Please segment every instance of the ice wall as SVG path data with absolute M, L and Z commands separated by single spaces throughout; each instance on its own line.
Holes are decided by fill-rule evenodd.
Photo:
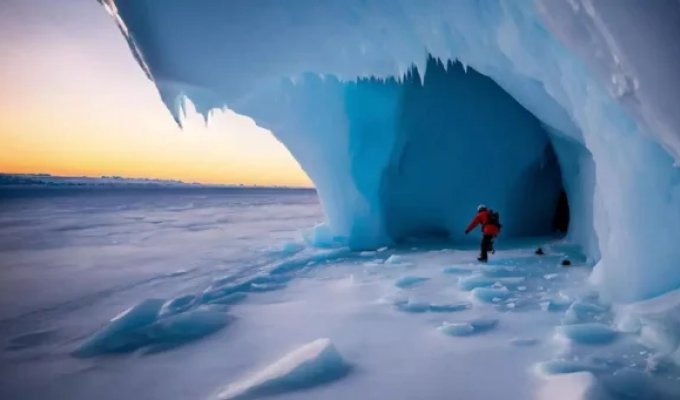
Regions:
M 331 232 L 357 245 L 377 243 L 388 233 L 404 229 L 405 225 L 385 227 L 384 210 L 401 209 L 401 203 L 382 204 L 379 193 L 389 195 L 396 186 L 385 184 L 383 165 L 394 165 L 391 149 L 399 147 L 402 128 L 382 129 L 383 125 L 405 123 L 388 119 L 400 98 L 390 85 L 361 89 L 353 95 L 351 83 L 362 77 L 402 77 L 414 63 L 423 71 L 427 52 L 443 60 L 458 59 L 492 79 L 549 128 L 572 206 L 578 204 L 569 235 L 602 255 L 593 277 L 609 295 L 628 300 L 646 298 L 680 287 L 680 272 L 676 269 L 680 248 L 674 244 L 680 227 L 680 173 L 673 164 L 680 148 L 679 122 L 673 108 L 678 96 L 678 51 L 673 39 L 680 28 L 678 2 L 659 0 L 649 7 L 646 2 L 604 0 L 600 1 L 431 1 L 263 1 L 101 0 L 116 17 L 137 59 L 159 89 L 163 100 L 176 118 L 181 119 L 181 97 L 188 96 L 200 112 L 226 107 L 253 117 L 259 124 L 272 130 L 289 148 L 316 183 L 325 206 Z M 470 130 L 451 133 L 467 140 L 475 140 Z M 429 190 L 422 191 L 431 203 L 440 193 Z M 425 139 L 408 148 L 427 150 Z M 410 172 L 419 162 L 407 160 L 403 165 Z M 441 163 L 435 172 L 450 171 Z M 474 181 L 471 175 L 464 176 L 467 184 Z M 464 206 L 469 201 L 455 196 Z M 359 112 L 369 106 L 373 113 Z M 367 128 L 375 122 L 380 129 Z M 358 162 L 371 157 L 371 163 Z

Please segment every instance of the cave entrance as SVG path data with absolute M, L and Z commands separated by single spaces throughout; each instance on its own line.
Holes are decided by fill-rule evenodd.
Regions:
M 450 61 L 446 64 L 430 57 L 423 79 L 414 69 L 401 82 L 394 149 L 382 176 L 380 191 L 384 222 L 388 235 L 397 242 L 405 238 L 448 235 L 452 239 L 463 239 L 465 227 L 473 216 L 478 204 L 484 204 L 500 212 L 504 238 L 554 236 L 557 231 L 565 235 L 570 225 L 570 206 L 569 191 L 563 182 L 563 172 L 560 163 L 565 147 L 543 123 L 489 77 L 459 63 Z

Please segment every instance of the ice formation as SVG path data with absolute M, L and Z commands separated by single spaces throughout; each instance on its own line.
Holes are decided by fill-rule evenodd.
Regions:
M 609 343 L 615 339 L 618 333 L 608 326 L 600 323 L 584 323 L 560 326 L 558 331 L 562 336 L 577 343 L 586 344 L 604 344 Z
M 438 313 L 448 313 L 464 311 L 473 308 L 471 304 L 467 302 L 448 303 L 448 304 L 433 303 L 419 302 L 412 299 L 406 300 L 399 300 L 394 303 L 395 307 L 397 310 L 409 313 L 423 313 L 427 312 Z
M 230 385 L 217 395 L 217 399 L 223 400 L 255 398 L 313 386 L 339 379 L 349 372 L 349 367 L 335 348 L 330 339 L 317 339 L 289 353 L 279 360 L 250 377 Z
M 680 229 L 680 169 L 680 115 L 675 111 L 679 90 L 680 50 L 675 41 L 680 29 L 680 6 L 677 2 L 599 1 L 398 1 L 262 1 L 100 0 L 115 17 L 139 63 L 158 88 L 162 99 L 180 123 L 187 98 L 206 118 L 212 110 L 227 108 L 254 118 L 258 124 L 275 132 L 312 178 L 323 201 L 327 221 L 311 238 L 323 244 L 345 243 L 355 248 L 373 248 L 414 235 L 448 235 L 459 241 L 466 222 L 478 201 L 495 205 L 503 216 L 507 236 L 544 233 L 551 227 L 543 225 L 562 189 L 567 193 L 570 209 L 569 239 L 586 247 L 590 258 L 599 261 L 592 278 L 608 297 L 621 300 L 649 299 L 680 287 L 680 249 L 675 242 Z
M 229 322 L 231 318 L 220 311 L 203 308 L 188 309 L 192 306 L 187 305 L 187 299 L 192 298 L 192 302 L 197 296 L 190 295 L 181 297 L 168 302 L 158 299 L 148 299 L 115 317 L 102 329 L 82 344 L 73 354 L 78 357 L 92 357 L 109 353 L 124 353 L 146 348 L 146 353 L 153 353 L 173 348 L 204 337 L 216 332 L 225 327 Z M 182 304 L 181 310 L 172 306 Z
M 428 278 L 421 277 L 417 276 L 403 276 L 396 281 L 395 284 L 396 287 L 404 289 L 407 288 L 420 284 L 427 280 Z
M 498 323 L 498 319 L 488 318 L 479 318 L 474 320 L 459 322 L 445 322 L 438 328 L 441 332 L 451 336 L 467 336 L 485 332 L 494 329 Z

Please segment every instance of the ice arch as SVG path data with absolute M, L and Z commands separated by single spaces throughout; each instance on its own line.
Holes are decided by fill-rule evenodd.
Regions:
M 379 0 L 315 1 L 237 0 L 100 0 L 115 16 L 141 66 L 155 82 L 166 105 L 179 121 L 183 95 L 189 98 L 206 116 L 214 108 L 228 107 L 254 118 L 259 124 L 272 130 L 290 149 L 315 182 L 323 200 L 331 232 L 356 244 L 378 244 L 387 234 L 381 222 L 386 205 L 378 200 L 385 166 L 392 164 L 392 150 L 401 145 L 396 122 L 389 118 L 399 100 L 390 85 L 361 88 L 361 78 L 403 77 L 414 62 L 422 72 L 427 52 L 442 60 L 458 59 L 492 79 L 540 121 L 549 132 L 572 204 L 575 209 L 569 235 L 587 247 L 592 255 L 602 254 L 593 277 L 607 293 L 622 299 L 641 299 L 680 287 L 679 248 L 675 242 L 680 229 L 680 173 L 673 163 L 680 153 L 678 114 L 670 104 L 677 104 L 679 51 L 673 40 L 680 29 L 680 7 L 676 2 L 661 0 L 654 2 L 573 0 L 569 2 L 460 0 L 397 1 Z M 362 104 L 372 112 L 361 113 Z

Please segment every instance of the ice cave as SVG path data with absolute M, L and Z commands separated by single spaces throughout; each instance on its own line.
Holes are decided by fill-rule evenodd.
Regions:
M 570 213 L 568 238 L 583 245 L 597 265 L 592 277 L 611 298 L 629 301 L 657 296 L 679 287 L 677 231 L 680 224 L 679 115 L 672 110 L 679 83 L 676 74 L 680 52 L 670 39 L 677 30 L 678 5 L 659 0 L 649 6 L 633 1 L 421 1 L 280 2 L 220 1 L 99 0 L 115 18 L 140 65 L 157 86 L 163 100 L 180 124 L 187 99 L 208 119 L 212 110 L 227 108 L 251 117 L 285 144 L 314 181 L 322 200 L 327 220 L 314 235 L 319 244 L 338 241 L 359 249 L 373 248 L 414 235 L 446 235 L 460 241 L 463 221 L 478 201 L 492 204 L 501 211 L 508 236 L 546 233 L 555 228 L 539 222 L 551 220 L 559 201 L 567 199 Z M 640 28 L 636 35 L 625 29 L 633 23 Z

